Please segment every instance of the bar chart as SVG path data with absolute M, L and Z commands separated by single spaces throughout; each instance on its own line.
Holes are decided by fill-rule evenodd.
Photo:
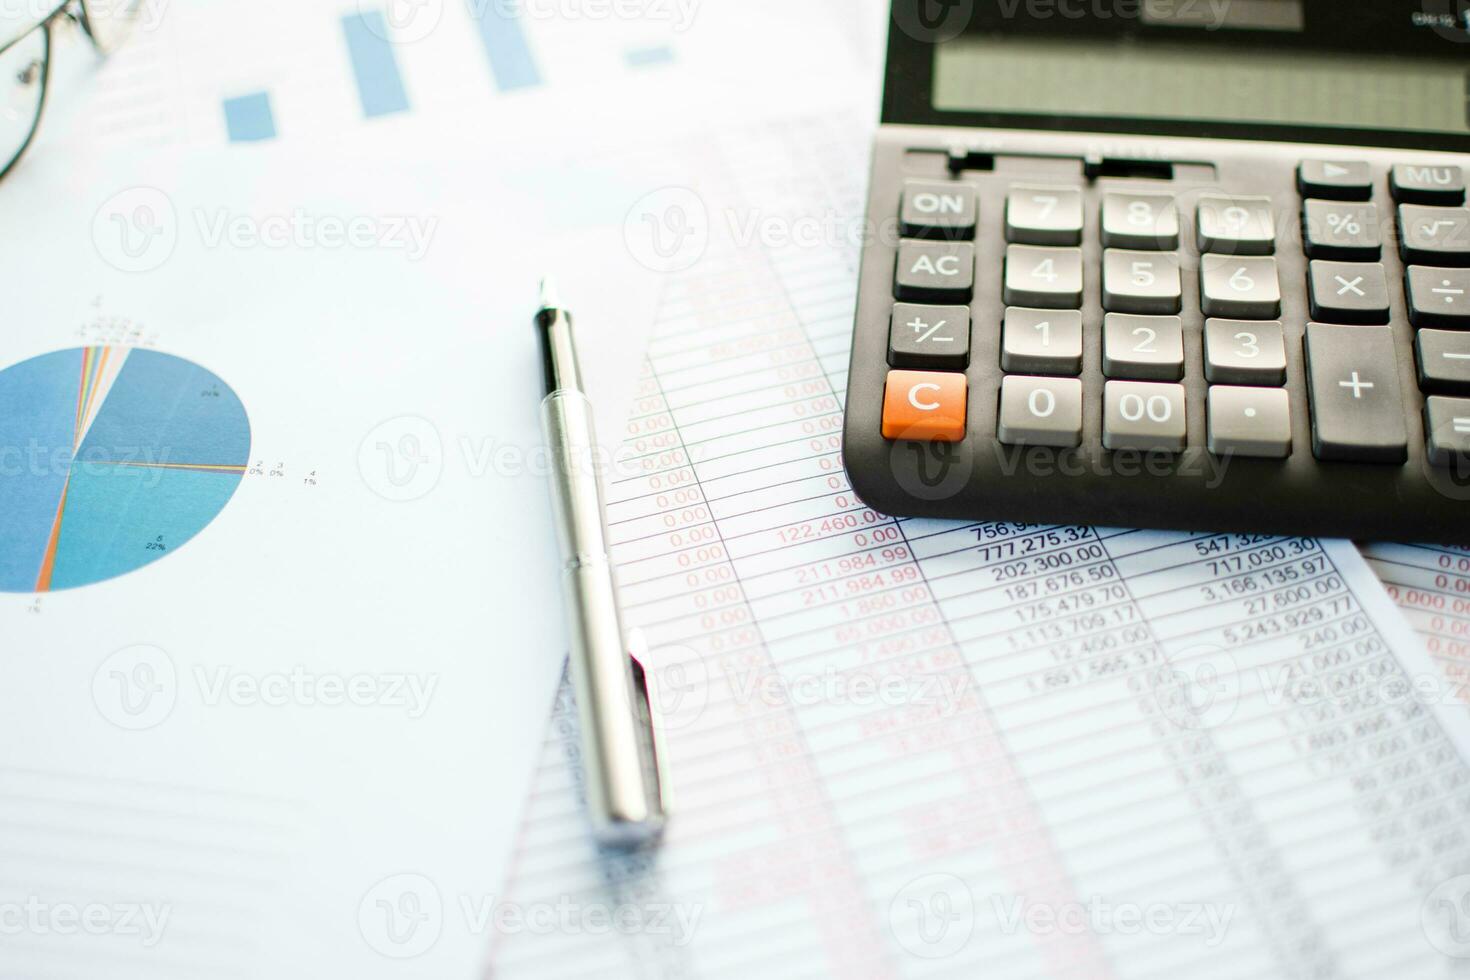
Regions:
M 325 52 L 320 60 L 329 66 L 335 56 L 350 84 L 360 122 L 412 112 L 416 108 L 414 90 L 405 70 L 406 54 L 418 51 L 413 42 L 420 39 L 393 15 L 390 7 L 374 7 L 365 2 L 352 12 L 336 14 L 334 51 Z M 545 23 L 529 24 L 520 7 L 491 0 L 465 0 L 462 7 L 448 7 L 450 15 L 435 23 L 438 30 L 459 30 L 469 36 L 478 52 L 489 94 L 496 97 L 532 91 L 549 85 L 548 73 L 533 41 L 535 28 L 551 29 Z M 263 85 L 259 89 L 221 93 L 220 106 L 226 139 L 232 143 L 252 143 L 290 135 L 280 124 L 277 105 L 283 96 Z M 632 74 L 655 70 L 677 63 L 672 43 L 612 39 L 612 57 L 620 70 Z
M 813 59 L 847 62 L 852 53 L 839 44 L 811 46 L 823 3 L 793 5 L 787 0 L 401 0 L 210 0 L 206 3 L 175 4 L 99 66 L 97 84 L 85 86 L 79 128 L 114 146 L 229 146 L 246 153 L 275 146 L 309 146 L 331 138 L 429 140 L 457 132 L 529 132 L 556 118 L 599 126 L 603 121 L 582 109 L 608 99 L 654 124 L 666 114 L 740 111 L 783 99 L 795 65 L 808 77 Z

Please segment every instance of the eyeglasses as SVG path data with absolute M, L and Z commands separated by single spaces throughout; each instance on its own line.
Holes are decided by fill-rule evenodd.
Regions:
M 38 127 L 44 106 L 50 74 L 50 61 L 56 23 L 69 22 L 79 25 L 97 52 L 104 55 L 113 51 L 125 40 L 135 21 L 141 0 L 63 0 L 60 4 L 40 18 L 39 22 L 0 48 L 0 162 L 0 179 L 9 173 L 29 146 Z

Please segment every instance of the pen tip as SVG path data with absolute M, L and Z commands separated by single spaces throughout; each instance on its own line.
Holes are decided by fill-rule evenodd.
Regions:
M 557 308 L 559 304 L 555 281 L 549 274 L 541 278 L 539 286 L 539 304 L 541 309 L 550 309 Z

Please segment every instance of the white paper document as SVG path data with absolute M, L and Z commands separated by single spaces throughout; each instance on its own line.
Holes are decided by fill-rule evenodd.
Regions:
M 1456 974 L 1467 952 L 1462 905 L 1470 883 L 1470 721 L 1461 710 L 1415 694 L 1436 669 L 1358 553 L 1347 542 L 893 519 L 868 511 L 849 489 L 838 458 L 856 250 L 789 242 L 741 245 L 736 234 L 711 247 L 666 296 L 627 435 L 636 466 L 613 483 L 610 516 L 628 618 L 647 632 L 674 806 L 663 846 L 627 856 L 596 855 L 589 843 L 577 771 L 576 720 L 565 693 L 554 715 L 507 890 L 490 910 L 497 977 L 666 976 L 737 977 L 1426 977 Z M 796 131 L 730 134 L 727 197 L 734 229 L 777 215 L 785 227 L 853 228 L 860 212 L 860 148 L 834 125 Z M 444 910 L 446 930 L 484 921 L 473 904 Z
M 595 398 L 625 417 L 659 280 L 626 246 L 622 215 L 661 178 L 606 151 L 581 192 L 603 202 L 580 222 L 549 217 L 540 202 L 565 181 L 564 163 L 550 166 L 541 185 L 519 180 L 516 159 L 463 153 L 438 164 L 380 150 L 356 162 L 277 149 L 250 154 L 126 154 L 18 169 L 0 188 L 0 212 L 14 232 L 0 246 L 10 286 L 0 356 L 0 759 L 0 976 L 474 977 L 485 957 L 484 936 L 413 932 L 434 897 L 400 904 L 399 883 L 430 881 L 447 896 L 497 890 L 566 648 L 538 413 L 543 381 L 532 320 L 539 274 L 559 272 L 569 303 L 583 303 L 584 355 Z
M 1361 551 L 1413 628 L 1422 638 L 1430 656 L 1442 672 L 1442 681 L 1448 696 L 1470 706 L 1470 549 L 1452 546 L 1384 543 L 1361 544 Z

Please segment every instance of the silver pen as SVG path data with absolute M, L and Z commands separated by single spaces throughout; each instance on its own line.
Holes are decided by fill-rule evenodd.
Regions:
M 563 595 L 570 632 L 570 668 L 580 719 L 586 797 L 595 836 L 603 844 L 629 847 L 655 839 L 662 831 L 666 817 L 659 756 L 650 708 L 646 674 L 622 625 L 614 573 L 609 553 L 592 406 L 583 390 L 569 313 L 559 307 L 551 280 L 543 279 L 535 325 L 541 349 L 546 394 L 541 407 L 541 421 L 550 461 L 553 506 L 562 560 Z

